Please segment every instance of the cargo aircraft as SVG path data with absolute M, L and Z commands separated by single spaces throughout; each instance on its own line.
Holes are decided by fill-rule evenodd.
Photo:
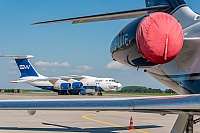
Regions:
M 64 19 L 49 21 L 34 23 L 35 24 L 44 24 L 71 21 L 74 23 L 79 23 L 101 21 L 121 19 L 131 18 L 135 18 L 118 33 L 111 44 L 110 51 L 113 59 L 121 63 L 131 67 L 141 68 L 150 75 L 180 94 L 181 95 L 175 96 L 154 97 L 134 98 L 95 99 L 59 100 L 13 100 L 15 101 L 4 100 L 0 101 L 0 109 L 8 109 L 12 110 L 19 109 L 29 110 L 29 114 L 34 114 L 36 110 L 49 110 L 53 109 L 64 110 L 84 110 L 107 111 L 111 110 L 122 111 L 135 111 L 147 113 L 159 113 L 163 115 L 168 114 L 178 114 L 177 120 L 171 130 L 171 133 L 193 133 L 193 125 L 200 121 L 200 118 L 194 120 L 194 115 L 200 116 L 200 88 L 199 90 L 200 82 L 200 29 L 199 31 L 200 23 L 200 15 L 190 9 L 184 0 L 145 0 L 146 4 L 146 8 L 144 8 L 133 10 L 110 13 Z
M 81 76 L 75 75 L 67 76 L 51 77 L 47 77 L 42 75 L 38 73 L 29 61 L 29 58 L 33 57 L 33 55 L 19 56 L 5 55 L 1 55 L 0 57 L 9 57 L 14 58 L 19 70 L 21 74 L 20 79 L 16 81 L 11 81 L 11 83 L 26 83 L 39 88 L 47 90 L 50 90 L 58 93 L 58 95 L 65 95 L 69 94 L 73 95 L 84 94 L 93 94 L 97 93 L 98 95 L 102 95 L 102 91 L 115 91 L 119 90 L 122 86 L 121 84 L 112 78 L 100 78 L 89 76 Z

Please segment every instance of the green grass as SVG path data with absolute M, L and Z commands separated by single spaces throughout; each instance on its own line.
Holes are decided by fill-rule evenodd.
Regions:
M 43 92 L 47 93 L 51 93 L 51 91 L 47 90 L 22 90 L 21 89 L 22 93 L 26 94 L 31 93 L 45 93 Z M 4 94 L 2 93 L 17 93 L 19 92 L 15 92 L 13 91 L 18 89 L 5 89 L 5 91 L 4 92 L 0 92 L 0 93 Z
M 173 94 L 167 93 L 162 92 L 164 93 L 143 93 L 129 92 L 114 92 L 110 91 L 112 92 L 103 92 L 103 95 L 110 94 L 119 95 L 117 94 L 121 95 L 125 94 L 126 95 L 142 95 L 157 96 L 162 96 L 175 95 L 179 95 L 176 93 L 171 93 Z M 39 93 L 53 93 L 51 91 L 47 90 L 22 90 L 23 95 L 24 94 Z M 13 92 L 3 92 L 0 94 L 7 93 L 15 93 Z
M 129 92 L 104 92 L 104 94 L 118 94 L 123 95 L 121 94 L 135 95 L 147 95 L 158 96 L 162 96 L 175 95 L 179 95 L 176 93 L 171 93 L 173 94 L 167 93 L 143 93 Z

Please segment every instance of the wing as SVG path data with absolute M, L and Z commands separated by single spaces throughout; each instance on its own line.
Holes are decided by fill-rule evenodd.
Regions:
M 71 79 L 73 79 L 79 81 L 84 78 L 86 77 L 83 76 L 62 76 L 58 77 L 51 77 L 37 78 L 22 79 L 18 80 L 9 82 L 13 84 L 20 83 L 24 83 L 38 81 L 48 81 L 52 83 L 53 85 L 56 81 L 60 80 L 63 80 L 67 82 L 68 81 Z
M 184 112 L 186 112 L 192 114 L 199 114 L 200 112 L 200 96 L 199 94 L 197 95 L 185 95 L 157 97 L 132 98 L 99 99 L 61 99 L 55 100 L 57 99 L 51 100 L 18 100 L 0 100 L 0 110 L 77 110 L 83 110 L 104 111 L 114 110 L 117 111 L 130 111 L 149 112 L 153 112 L 166 114 L 171 113 L 180 114 Z
M 44 80 L 48 81 L 47 80 L 52 83 L 54 83 L 58 80 L 63 80 L 67 82 L 68 81 L 71 79 L 73 79 L 79 81 L 84 78 L 86 77 L 78 76 L 61 76 L 59 77 L 51 77 Z M 40 81 L 45 81 L 41 79 Z
M 37 81 L 45 81 L 56 82 L 58 80 L 63 80 L 67 81 L 71 79 L 78 80 L 79 81 L 84 78 L 86 77 L 83 76 L 61 76 L 57 77 L 52 77 L 40 79 L 37 79 Z
M 70 77 L 75 80 L 81 81 L 79 80 L 86 78 L 85 76 L 72 75 Z
M 80 17 L 72 18 L 63 19 L 47 21 L 41 22 L 33 23 L 33 25 L 53 23 L 62 22 L 73 21 L 73 24 L 79 23 L 92 22 L 99 21 L 114 20 L 121 19 L 134 18 L 147 14 L 148 12 L 152 12 L 165 10 L 169 8 L 171 8 L 167 5 L 160 5 L 158 6 L 154 6 L 141 9 L 132 10 L 119 12 L 109 13 L 96 15 Z

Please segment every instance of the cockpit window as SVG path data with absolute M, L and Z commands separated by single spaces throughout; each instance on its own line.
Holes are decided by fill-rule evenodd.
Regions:
M 112 82 L 119 83 L 115 80 L 107 80 L 105 81 Z

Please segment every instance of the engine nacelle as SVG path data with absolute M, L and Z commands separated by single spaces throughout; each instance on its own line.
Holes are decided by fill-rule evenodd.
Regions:
M 138 27 L 136 38 L 136 41 L 139 49 L 142 55 L 151 62 L 157 64 L 163 64 L 169 62 L 175 58 L 178 54 L 182 48 L 183 42 L 183 33 L 182 28 L 178 21 L 173 17 L 167 13 L 157 12 L 158 13 L 153 13 L 143 19 L 140 23 Z
M 72 85 L 73 90 L 75 88 L 82 88 L 83 84 L 84 83 L 78 82 L 73 82 Z
M 53 89 L 62 90 L 67 90 L 71 89 L 71 84 L 63 80 L 59 80 L 55 82 L 53 86 L 55 88 Z
M 134 20 L 123 28 L 113 41 L 110 49 L 112 54 L 113 59 L 117 60 L 121 63 L 126 64 L 137 67 L 144 67 L 153 66 L 159 64 L 163 64 L 169 62 L 175 58 L 182 48 L 183 42 L 183 33 L 182 28 L 178 21 L 172 16 L 166 13 L 160 12 L 155 12 L 157 13 L 152 13 L 147 16 L 143 16 L 139 18 Z

